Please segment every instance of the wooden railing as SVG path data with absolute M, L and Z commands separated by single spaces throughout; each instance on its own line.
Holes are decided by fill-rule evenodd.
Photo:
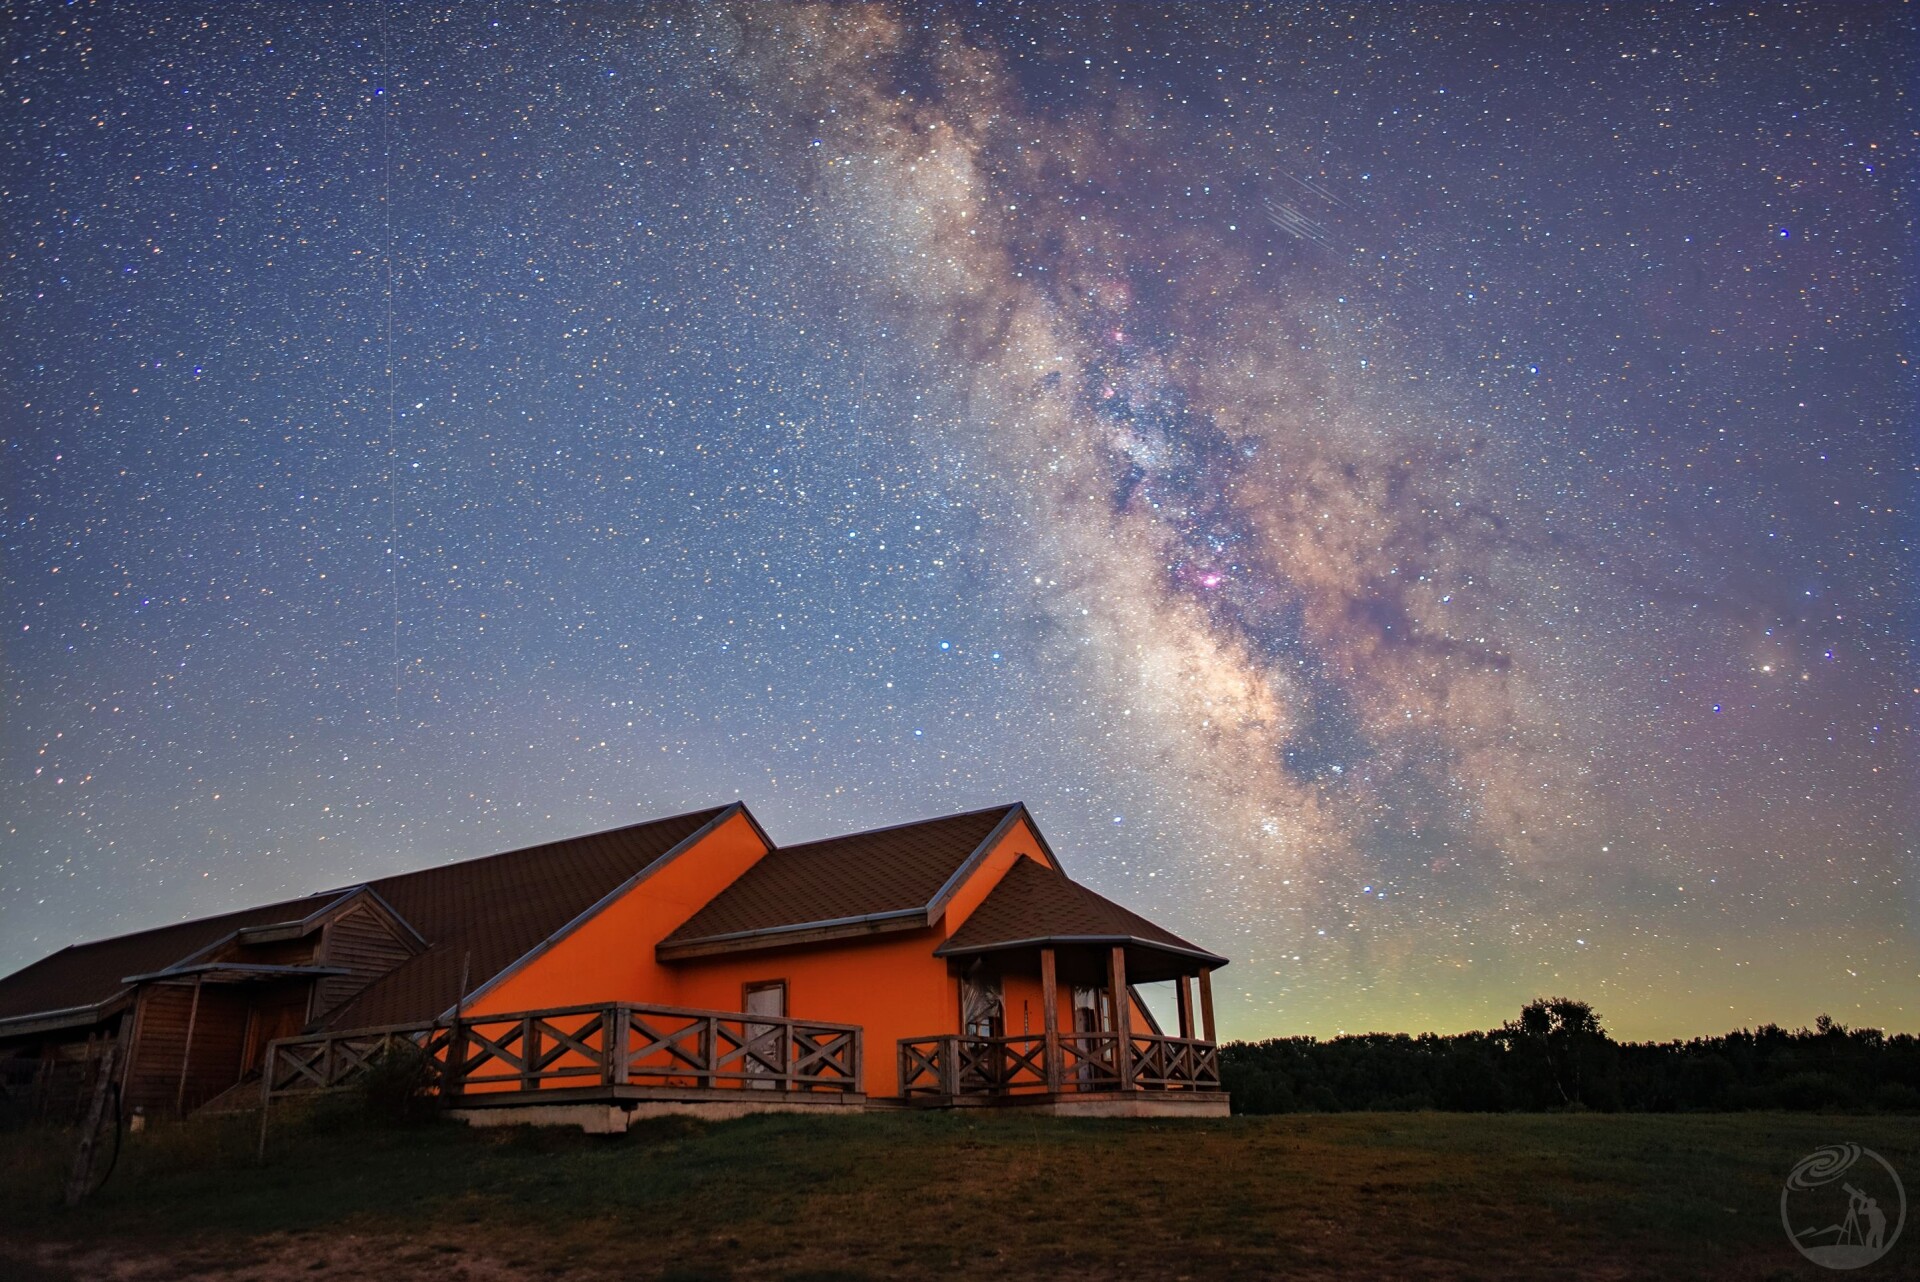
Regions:
M 1096 1033 L 1061 1033 L 1057 1039 L 1059 1063 L 1051 1074 L 1045 1036 L 968 1037 L 955 1035 L 902 1039 L 898 1043 L 900 1091 L 907 1097 L 1106 1092 L 1131 1089 L 1220 1091 L 1218 1046 L 1211 1042 L 1134 1033 L 1128 1040 L 1130 1055 L 1121 1060 L 1117 1032 Z
M 398 1025 L 277 1040 L 269 1045 L 263 1068 L 262 1100 L 341 1088 L 364 1076 L 382 1055 L 398 1051 L 426 1057 L 434 1089 L 449 1100 L 560 1088 L 654 1087 L 856 1093 L 862 1092 L 861 1028 L 782 1017 L 639 1004 L 613 1003 L 464 1017 L 432 1024 Z

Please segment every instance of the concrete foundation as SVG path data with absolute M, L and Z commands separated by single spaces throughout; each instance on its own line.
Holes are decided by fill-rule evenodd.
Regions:
M 623 1134 L 638 1120 L 666 1116 L 688 1116 L 717 1121 L 764 1113 L 845 1115 L 864 1111 L 865 1096 L 851 1095 L 796 1097 L 778 1094 L 731 1090 L 686 1096 L 652 1094 L 646 1099 L 582 1100 L 547 1103 L 507 1103 L 474 1108 L 453 1108 L 446 1115 L 476 1128 L 523 1125 L 576 1127 L 588 1134 Z
M 1229 1116 L 1229 1096 L 1223 1092 L 1138 1092 L 1037 1094 L 999 1098 L 967 1096 L 952 1102 L 918 1101 L 852 1096 L 785 1097 L 732 1090 L 677 1097 L 652 1093 L 645 1099 L 599 1099 L 543 1103 L 521 1102 L 449 1110 L 448 1116 L 476 1127 L 528 1125 L 576 1127 L 589 1134 L 623 1134 L 638 1120 L 667 1116 L 688 1116 L 717 1121 L 763 1113 L 837 1115 L 905 1108 L 972 1108 L 1019 1111 L 1050 1116 L 1112 1118 L 1209 1118 Z

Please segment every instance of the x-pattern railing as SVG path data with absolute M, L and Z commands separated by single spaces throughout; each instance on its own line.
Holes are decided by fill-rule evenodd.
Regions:
M 1135 1035 L 1132 1039 L 1132 1077 L 1141 1086 L 1195 1086 L 1219 1090 L 1220 1079 L 1218 1047 L 1212 1043 L 1198 1040 Z
M 473 1016 L 431 1024 L 398 1025 L 277 1040 L 269 1045 L 263 1073 L 263 1098 L 337 1089 L 363 1076 L 380 1055 L 405 1045 L 432 1062 L 437 1089 L 448 1098 L 569 1087 L 655 1086 L 858 1093 L 862 1088 L 860 1027 L 784 1017 L 637 1004 L 614 1003 Z
M 402 1047 L 437 1058 L 445 1056 L 449 1029 L 443 1026 L 395 1025 L 349 1031 L 335 1036 L 279 1040 L 270 1044 L 263 1073 L 263 1085 L 268 1096 L 334 1088 L 364 1074 L 379 1058 Z
M 1058 1076 L 1049 1076 L 1048 1039 L 1034 1036 L 974 1037 L 951 1035 L 900 1040 L 898 1047 L 901 1093 L 906 1096 L 1012 1095 L 1056 1090 L 1070 1093 L 1129 1089 L 1220 1090 L 1218 1048 L 1211 1042 L 1138 1033 L 1127 1039 L 1131 1053 L 1126 1064 L 1119 1063 L 1119 1034 L 1109 1033 L 1064 1032 L 1056 1036 L 1059 1064 Z

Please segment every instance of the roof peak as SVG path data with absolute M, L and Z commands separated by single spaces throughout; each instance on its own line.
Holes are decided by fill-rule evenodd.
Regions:
M 420 873 L 455 867 L 465 867 L 528 854 L 542 849 L 564 845 L 572 842 L 612 836 L 654 826 L 698 817 L 709 821 L 731 808 L 747 809 L 743 802 L 738 800 L 718 806 L 706 807 L 638 821 L 609 828 L 538 841 L 491 853 L 427 864 L 416 868 L 366 877 L 315 894 L 333 895 L 342 894 Z
M 73 941 L 37 960 L 42 961 L 68 951 L 115 943 L 191 925 L 214 924 L 231 917 L 245 916 L 273 909 L 287 908 L 311 902 L 317 907 L 334 902 L 342 895 L 359 887 L 355 886 L 342 889 L 312 892 L 287 899 L 256 903 L 208 914 L 181 917 L 167 922 L 114 934 Z
M 788 845 L 775 845 L 768 854 L 786 854 L 806 851 L 810 847 L 825 846 L 853 838 L 884 834 L 946 821 L 970 818 L 991 814 L 1007 815 L 1016 810 L 1026 810 L 1025 803 L 1020 800 L 974 809 L 828 835 Z

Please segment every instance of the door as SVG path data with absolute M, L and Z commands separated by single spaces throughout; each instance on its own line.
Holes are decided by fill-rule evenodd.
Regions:
M 1084 1086 L 1094 1080 L 1096 1063 L 1111 1067 L 1111 1039 L 1087 1035 L 1106 1033 L 1112 1030 L 1111 999 L 1108 989 L 1077 985 L 1073 990 L 1073 1021 L 1078 1053 L 1075 1076 Z
M 268 988 L 255 998 L 250 1016 L 246 1048 L 242 1063 L 243 1074 L 256 1073 L 262 1066 L 267 1046 L 276 1039 L 298 1036 L 305 1026 L 309 1002 L 306 986 L 288 991 L 278 991 Z
M 743 1036 L 746 1046 L 742 1061 L 743 1071 L 757 1078 L 772 1078 L 784 1076 L 786 1069 L 786 1048 L 785 1025 L 780 1023 L 759 1023 L 750 1020 L 743 1022 Z M 744 990 L 743 1008 L 746 1014 L 784 1018 L 787 1013 L 787 987 L 784 979 L 747 984 Z M 753 1089 L 775 1089 L 781 1084 L 773 1080 L 751 1080 L 746 1084 Z
M 992 1040 L 1004 1035 L 1004 999 L 1000 975 L 986 970 L 981 960 L 977 958 L 961 980 L 961 1030 L 959 1077 L 964 1090 L 997 1087 L 1005 1077 L 1001 1044 Z

